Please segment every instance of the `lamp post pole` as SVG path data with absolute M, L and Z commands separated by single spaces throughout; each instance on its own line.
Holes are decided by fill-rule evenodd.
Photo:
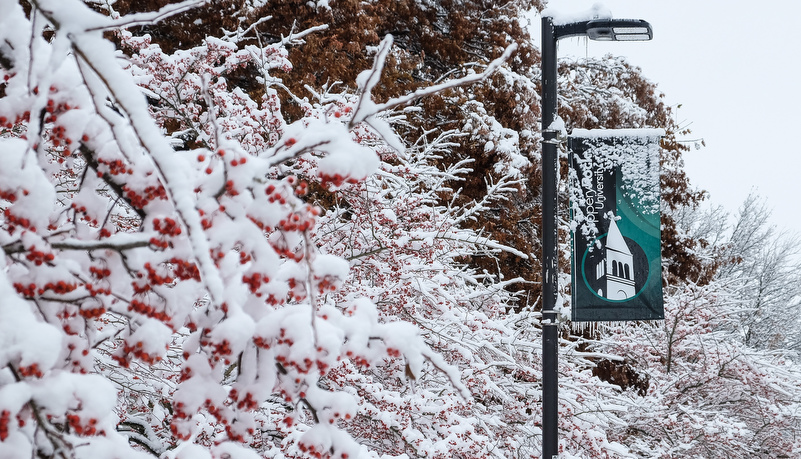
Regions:
M 558 175 L 558 139 L 559 129 L 554 123 L 557 118 L 557 43 L 559 39 L 572 36 L 585 36 L 592 40 L 607 41 L 643 41 L 652 39 L 651 26 L 646 21 L 621 19 L 596 19 L 555 25 L 553 17 L 543 16 L 542 21 L 541 77 L 542 89 L 542 298 L 542 329 L 543 345 L 542 368 L 542 409 L 543 459 L 558 459 L 558 338 L 559 330 L 558 315 L 555 309 L 558 289 L 557 211 Z
M 543 459 L 551 459 L 558 456 L 558 331 L 557 314 L 556 310 L 558 258 L 557 247 L 557 185 L 558 175 L 557 138 L 558 132 L 552 125 L 557 115 L 557 64 L 556 49 L 557 39 L 552 18 L 542 17 L 542 48 L 541 52 L 542 70 L 542 250 L 542 315 L 543 353 L 542 404 Z

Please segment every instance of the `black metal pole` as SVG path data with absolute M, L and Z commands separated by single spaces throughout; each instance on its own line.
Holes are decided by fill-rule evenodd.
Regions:
M 557 37 L 552 18 L 542 17 L 542 48 L 541 52 L 542 72 L 542 226 L 542 299 L 543 359 L 542 392 L 543 413 L 542 418 L 543 442 L 543 459 L 551 459 L 558 458 L 558 327 L 556 310 L 558 258 L 557 245 L 557 185 L 558 175 L 557 138 L 558 132 L 551 126 L 557 116 Z

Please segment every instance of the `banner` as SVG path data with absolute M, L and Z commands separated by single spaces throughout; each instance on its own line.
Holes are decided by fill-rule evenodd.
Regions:
M 645 130 L 574 130 L 568 140 L 570 159 L 571 230 L 572 235 L 572 322 L 655 320 L 664 319 L 661 276 L 660 203 L 659 174 L 659 140 L 664 134 L 663 130 L 649 129 Z

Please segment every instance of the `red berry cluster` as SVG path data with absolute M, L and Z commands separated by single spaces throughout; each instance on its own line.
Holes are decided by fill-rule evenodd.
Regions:
M 69 425 L 77 435 L 86 436 L 96 435 L 98 434 L 103 435 L 103 432 L 97 430 L 97 419 L 91 418 L 85 423 L 83 423 L 81 417 L 76 414 L 67 414 L 66 417 Z
M 247 284 L 252 294 L 253 292 L 258 297 L 262 296 L 258 291 L 262 284 L 268 283 L 271 279 L 269 277 L 260 273 L 256 272 L 249 276 L 247 274 L 243 275 L 242 279 L 243 283 Z
M 167 200 L 168 198 L 166 190 L 160 183 L 158 186 L 149 186 L 144 189 L 142 193 L 132 190 L 126 184 L 123 188 L 126 194 L 126 197 L 132 206 L 142 209 L 150 202 L 158 198 L 158 199 Z
M 62 142 L 68 148 L 72 144 L 73 140 L 65 135 L 66 129 L 62 126 L 55 126 L 51 132 L 51 142 L 54 147 L 58 147 L 62 146 Z M 61 151 L 61 157 L 67 157 L 71 155 L 71 151 L 67 148 Z
M 217 421 L 219 425 L 223 425 L 230 440 L 238 442 L 245 442 L 245 438 L 234 431 L 228 418 L 225 414 L 225 408 L 217 407 L 211 399 L 206 399 L 203 406 Z M 170 429 L 173 435 L 180 439 L 186 440 L 190 437 L 189 433 L 182 430 L 179 421 L 186 421 L 191 419 L 191 414 L 186 411 L 186 405 L 182 402 L 176 402 L 173 406 L 173 418 L 170 425 Z M 255 431 L 248 429 L 248 433 L 251 434 Z
M 37 266 L 39 266 L 45 263 L 48 263 L 53 261 L 55 257 L 53 253 L 47 253 L 37 250 L 35 246 L 31 246 L 28 250 L 26 257 L 26 259 L 32 262 Z
M 271 203 L 277 202 L 282 205 L 286 205 L 286 199 L 277 189 L 272 183 L 265 188 L 265 193 L 268 197 L 268 201 Z
M 182 280 L 187 280 L 191 279 L 197 281 L 201 280 L 200 274 L 196 264 L 179 258 L 173 258 L 168 261 L 173 265 L 174 276 Z
M 157 248 L 166 249 L 170 247 L 170 242 L 164 239 L 160 239 L 156 237 L 152 237 L 149 241 L 150 244 L 153 248 Z
M 229 163 L 234 167 L 246 164 L 247 160 L 247 157 L 242 157 L 237 160 L 238 159 L 234 159 Z
M 352 351 L 348 350 L 346 355 L 352 362 L 358 366 L 368 368 L 370 367 L 370 363 L 367 359 L 362 356 L 357 355 Z
M 179 382 L 182 382 L 187 380 L 192 377 L 192 371 L 191 367 L 183 367 L 179 375 Z
M 152 365 L 162 360 L 162 357 L 155 354 L 151 354 L 144 351 L 144 345 L 142 341 L 138 341 L 133 345 L 128 344 L 127 342 L 123 344 L 122 352 L 112 355 L 112 358 L 120 364 L 123 368 L 128 368 L 133 357 L 149 365 Z
M 269 339 L 266 339 L 259 336 L 257 336 L 252 339 L 255 345 L 260 348 L 267 349 L 271 348 L 270 347 L 270 342 L 273 340 Z
M 212 259 L 217 267 L 219 267 L 219 262 L 225 257 L 225 253 L 221 251 L 213 249 L 211 249 L 210 252 Z
M 206 230 L 212 227 L 213 225 L 211 218 L 211 217 L 206 218 L 206 213 L 203 209 L 199 209 L 198 212 L 201 217 L 202 217 L 201 222 L 202 227 L 205 231 Z
M 355 184 L 359 182 L 359 180 L 339 174 L 334 174 L 332 175 L 320 172 L 318 175 L 320 179 L 323 186 L 330 186 L 339 187 L 343 185 L 344 183 Z
M 292 346 L 295 342 L 290 338 L 286 337 L 286 329 L 282 328 L 281 328 L 279 332 L 279 337 L 277 340 L 277 344 L 282 345 L 284 344 L 288 346 Z
M 274 306 L 276 305 L 283 304 L 287 301 L 283 298 L 277 298 L 275 295 L 271 294 L 267 296 L 264 301 L 269 304 Z
M 64 281 L 59 281 L 54 283 L 50 282 L 47 283 L 37 291 L 39 295 L 43 294 L 46 291 L 50 290 L 57 294 L 61 295 L 72 292 L 77 288 L 77 284 L 68 283 Z
M 30 220 L 26 218 L 22 218 L 15 215 L 11 212 L 10 208 L 6 208 L 3 214 L 5 218 L 7 223 L 8 233 L 11 234 L 15 232 L 17 226 L 27 229 L 33 232 L 36 232 L 36 227 L 31 225 Z
M 264 224 L 263 222 L 252 216 L 248 215 L 248 218 L 261 230 L 267 232 L 272 232 L 273 228 L 269 226 Z
M 13 191 L 0 189 L 0 200 L 5 200 L 12 203 L 16 201 L 17 197 L 15 192 Z
M 184 403 L 179 401 L 173 404 L 173 417 L 170 426 L 171 433 L 177 438 L 183 440 L 188 440 L 191 436 L 190 432 L 181 430 L 178 421 L 191 419 L 190 414 L 186 412 Z
M 401 357 L 401 352 L 397 349 L 393 349 L 395 348 L 388 347 L 386 350 L 388 355 L 392 357 L 398 358 Z
M 236 403 L 236 407 L 241 410 L 254 410 L 258 409 L 259 403 L 253 398 L 253 394 L 249 391 L 245 393 L 244 397 L 240 397 L 240 395 L 236 389 L 232 389 L 229 394 L 231 400 Z
M 303 232 L 312 228 L 315 222 L 313 218 L 308 218 L 304 215 L 297 213 L 293 213 L 286 219 L 282 219 L 279 223 L 279 227 L 284 231 L 299 231 Z
M 4 441 L 8 438 L 9 432 L 8 428 L 11 414 L 8 410 L 3 410 L 0 414 L 0 442 Z
M 43 374 L 39 367 L 37 363 L 34 363 L 30 365 L 23 367 L 19 367 L 18 372 L 20 376 L 25 377 L 33 377 L 42 378 Z
M 133 174 L 133 170 L 127 167 L 123 160 L 119 159 L 113 160 L 114 161 L 108 160 L 98 159 L 97 162 L 102 165 L 105 165 L 108 169 L 108 173 L 112 175 L 120 175 L 125 174 L 129 175 Z M 99 174 L 102 176 L 102 173 Z
M 171 317 L 167 313 L 163 311 L 158 311 L 153 307 L 137 299 L 133 299 L 129 304 L 127 310 L 132 312 L 136 312 L 145 316 L 157 319 L 165 323 L 171 322 Z
M 92 266 L 90 266 L 89 270 L 93 277 L 97 279 L 102 279 L 107 277 L 111 275 L 111 271 L 107 268 L 103 268 Z
M 298 182 L 298 183 L 294 190 L 295 194 L 300 197 L 304 196 L 307 194 L 308 190 L 308 184 L 306 181 L 302 180 Z
M 147 272 L 147 276 L 148 282 L 152 285 L 159 285 L 170 284 L 174 282 L 174 278 L 170 276 L 164 276 L 160 275 L 152 265 L 147 261 L 144 266 L 144 267 Z
M 233 180 L 227 180 L 225 184 L 225 190 L 228 195 L 232 196 L 236 196 L 240 193 L 234 188 L 234 184 Z
M 244 436 L 234 431 L 233 427 L 226 416 L 223 415 L 223 410 L 214 405 L 210 400 L 206 400 L 206 406 L 208 411 L 219 423 L 225 427 L 226 434 L 231 441 L 243 443 L 245 442 Z M 254 431 L 252 428 L 248 428 L 248 433 L 252 435 Z
M 212 358 L 216 361 L 218 361 L 222 358 L 226 364 L 230 364 L 230 359 L 228 358 L 232 355 L 232 350 L 230 346 L 230 342 L 227 340 L 223 340 L 222 342 L 218 343 L 212 345 L 214 357 Z
M 48 99 L 45 109 L 49 116 L 45 118 L 44 122 L 56 122 L 57 116 L 73 108 L 79 108 L 71 106 L 67 103 L 63 102 L 56 104 L 53 99 Z M 55 92 L 53 88 L 51 88 L 51 92 Z
M 303 300 L 306 296 L 306 292 L 305 287 L 303 282 L 298 282 L 295 278 L 291 278 L 287 281 L 290 288 L 288 295 L 290 301 L 294 300 L 299 301 Z
M 13 286 L 19 294 L 25 297 L 34 297 L 36 294 L 37 288 L 36 284 L 32 283 L 25 285 L 21 283 L 14 283 Z
M 157 218 L 153 220 L 153 229 L 164 235 L 171 236 L 177 236 L 181 234 L 182 230 L 180 226 L 174 219 L 165 217 L 163 221 Z
M 302 361 L 294 359 L 290 359 L 282 353 L 276 356 L 275 360 L 286 368 L 294 368 L 299 374 L 307 374 L 316 368 L 321 376 L 327 372 L 329 365 L 325 362 L 318 359 L 314 360 L 309 357 L 305 357 Z M 282 329 L 280 338 L 276 340 L 276 345 L 287 345 L 281 351 L 285 351 L 293 345 L 293 340 L 289 338 L 284 338 L 284 330 Z M 269 347 L 264 338 L 256 338 L 253 343 L 262 347 Z M 300 383 L 299 378 L 295 383 Z M 318 347 L 318 352 L 322 351 Z M 303 397 L 302 392 L 300 397 Z
M 84 285 L 90 295 L 90 296 L 94 297 L 98 295 L 109 295 L 112 293 L 111 292 L 110 288 L 95 288 L 92 284 L 88 283 Z
M 319 459 L 336 459 L 334 458 L 343 459 L 348 459 L 349 455 L 343 452 L 337 455 L 331 450 L 325 450 L 318 445 L 311 444 L 307 444 L 302 441 L 298 443 L 298 448 L 304 453 L 314 458 Z
M 13 122 L 4 116 L 0 116 L 0 127 L 4 127 L 8 129 L 12 129 L 15 124 L 24 123 L 30 123 L 30 112 L 26 110 L 22 115 L 18 115 Z
M 152 288 L 150 284 L 146 283 L 139 284 L 139 283 L 135 281 L 131 283 L 131 284 L 134 291 L 134 294 L 139 295 L 146 293 L 152 290 Z
M 98 225 L 98 220 L 92 217 L 87 214 L 87 210 L 85 206 L 80 206 L 73 202 L 70 207 L 78 214 L 83 214 L 81 220 L 91 224 L 91 225 L 96 226 Z
M 352 107 L 348 106 L 346 106 L 341 109 L 343 110 L 337 110 L 333 113 L 334 117 L 339 118 L 344 115 L 350 114 L 352 110 Z
M 318 290 L 321 295 L 329 291 L 336 291 L 337 287 L 335 283 L 336 279 L 329 276 L 324 276 L 326 277 L 322 278 L 315 277 L 318 283 Z
M 107 312 L 104 306 L 99 306 L 94 308 L 89 308 L 83 307 L 80 309 L 79 314 L 86 319 L 95 319 L 100 317 Z

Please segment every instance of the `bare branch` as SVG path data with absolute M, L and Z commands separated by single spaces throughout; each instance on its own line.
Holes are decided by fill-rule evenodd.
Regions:
M 404 96 L 392 99 L 382 104 L 376 104 L 365 102 L 377 81 L 392 42 L 386 38 L 381 44 L 372 69 L 363 73 L 367 78 L 363 86 L 361 98 L 350 124 L 355 125 L 373 115 L 396 108 L 409 105 L 421 98 L 439 93 L 448 89 L 470 85 L 484 80 L 497 70 L 518 49 L 516 44 L 510 45 L 501 56 L 489 63 L 483 72 L 448 81 L 418 90 Z M 369 112 L 365 109 L 369 107 Z
M 207 2 L 207 0 L 187 0 L 177 4 L 168 5 L 154 12 L 136 13 L 129 14 L 119 19 L 110 21 L 107 25 L 88 29 L 85 31 L 105 31 L 152 24 L 156 23 L 171 16 L 176 15 L 197 7 Z

